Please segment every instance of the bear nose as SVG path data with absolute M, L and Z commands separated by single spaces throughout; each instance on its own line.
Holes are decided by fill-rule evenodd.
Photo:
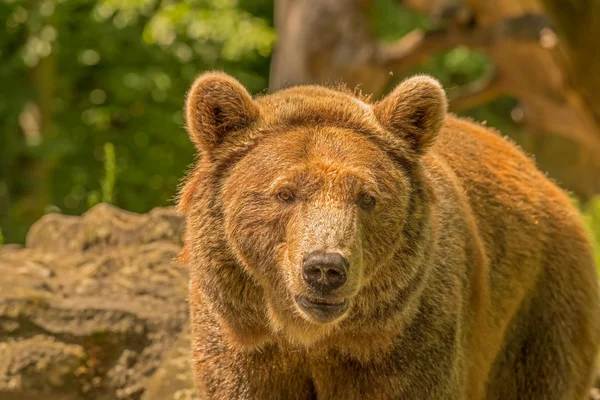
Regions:
M 303 280 L 312 288 L 320 292 L 328 292 L 340 287 L 346 282 L 348 266 L 348 260 L 343 256 L 336 252 L 314 251 L 305 256 L 303 260 L 302 273 Z

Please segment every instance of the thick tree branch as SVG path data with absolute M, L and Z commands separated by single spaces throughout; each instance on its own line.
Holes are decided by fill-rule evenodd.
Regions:
M 492 26 L 467 28 L 439 29 L 425 33 L 417 30 L 412 32 L 390 45 L 383 44 L 379 46 L 378 62 L 382 67 L 392 70 L 404 70 L 423 63 L 428 57 L 435 53 L 447 50 L 463 45 L 472 48 L 484 50 L 500 42 L 511 41 L 532 42 L 537 43 L 541 39 L 544 29 L 551 29 L 550 19 L 544 14 L 526 14 L 519 17 L 504 20 Z

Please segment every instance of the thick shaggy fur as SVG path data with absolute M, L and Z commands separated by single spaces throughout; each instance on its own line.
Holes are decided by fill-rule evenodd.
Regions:
M 520 150 L 488 128 L 446 114 L 445 93 L 436 80 L 424 76 L 410 77 L 379 103 L 370 104 L 347 92 L 312 86 L 292 87 L 254 100 L 236 79 L 217 71 L 200 76 L 189 93 L 186 108 L 189 135 L 199 150 L 199 160 L 183 184 L 178 205 L 187 218 L 185 245 L 179 258 L 191 266 L 190 299 L 196 384 L 207 399 L 526 399 L 563 400 L 584 399 L 590 385 L 600 338 L 600 315 L 597 278 L 586 233 L 568 197 L 539 171 Z M 347 313 L 332 322 L 320 324 L 299 309 L 294 299 L 309 292 L 301 277 L 302 258 L 314 249 L 336 249 L 349 259 L 348 281 L 336 294 L 350 301 Z M 376 200 L 373 207 L 363 209 L 358 201 L 366 192 Z M 284 189 L 294 197 L 285 203 L 277 195 Z

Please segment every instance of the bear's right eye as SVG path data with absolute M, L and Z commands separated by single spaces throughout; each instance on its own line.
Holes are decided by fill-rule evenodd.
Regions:
M 293 201 L 294 197 L 293 193 L 288 189 L 284 189 L 280 191 L 277 196 L 281 201 L 288 203 L 292 201 Z
M 366 193 L 361 196 L 360 202 L 360 206 L 364 209 L 370 209 L 374 206 L 375 202 L 375 198 L 371 195 L 367 193 Z

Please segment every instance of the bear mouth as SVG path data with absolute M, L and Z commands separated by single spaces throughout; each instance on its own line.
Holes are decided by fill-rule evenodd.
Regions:
M 336 299 L 310 298 L 303 296 L 296 296 L 296 302 L 299 307 L 304 313 L 309 315 L 313 319 L 321 323 L 325 323 L 333 321 L 342 316 L 348 309 L 349 303 L 347 299 L 342 300 Z

